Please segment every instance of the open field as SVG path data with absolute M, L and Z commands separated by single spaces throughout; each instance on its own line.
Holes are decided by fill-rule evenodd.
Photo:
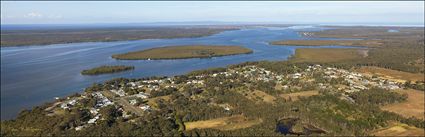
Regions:
M 413 73 L 405 72 L 394 70 L 377 67 L 362 67 L 356 70 L 358 72 L 367 74 L 372 75 L 377 75 L 383 77 L 387 79 L 396 80 L 394 81 L 404 82 L 409 80 L 414 82 L 415 81 L 424 81 L 424 77 L 425 77 L 423 73 Z
M 132 70 L 134 69 L 134 66 L 124 66 L 120 65 L 122 66 L 103 66 L 92 68 L 93 69 L 84 70 L 80 73 L 83 75 L 97 75 L 102 74 L 113 73 L 125 71 Z
M 240 115 L 234 115 L 234 116 L 218 118 L 214 119 L 200 121 L 190 122 L 183 123 L 185 124 L 185 128 L 186 130 L 199 129 L 211 128 L 221 130 L 233 130 L 250 127 L 254 125 L 260 124 L 263 121 L 260 119 L 249 119 L 244 116 Z
M 182 46 L 172 46 L 156 48 L 149 49 L 140 51 L 132 52 L 121 54 L 112 55 L 112 57 L 116 59 L 129 60 L 146 60 L 153 59 L 151 60 L 166 59 L 175 59 L 198 58 L 204 58 L 229 55 L 244 54 L 252 53 L 252 50 L 243 47 L 237 46 L 218 46 L 198 45 L 186 45 Z
M 284 98 L 285 100 L 289 100 L 290 97 L 292 101 L 295 101 L 299 99 L 299 97 L 307 97 L 315 95 L 318 95 L 319 93 L 318 91 L 314 90 L 312 91 L 305 91 L 294 93 L 285 94 L 281 94 L 280 97 Z
M 406 102 L 399 103 L 393 104 L 388 105 L 381 107 L 381 109 L 399 114 L 406 117 L 413 117 L 411 116 L 421 119 L 425 119 L 425 109 L 424 105 L 425 105 L 424 99 L 425 101 L 424 93 L 425 92 L 421 91 L 409 89 L 410 90 L 399 90 L 396 92 L 403 94 L 407 94 L 408 96 L 408 98 Z
M 148 105 L 153 107 L 154 108 L 158 108 L 158 106 L 156 102 L 156 101 L 161 99 L 165 101 L 169 101 L 170 99 L 170 95 L 166 95 L 168 96 L 158 96 L 160 97 L 149 98 L 147 103 Z
M 363 49 L 344 49 L 324 48 L 313 49 L 309 48 L 298 48 L 300 49 L 296 49 L 295 54 L 293 57 L 293 61 L 300 62 L 317 62 L 321 63 L 332 62 L 346 61 L 360 59 L 364 57 L 365 56 L 364 54 L 365 50 Z
M 287 40 L 283 41 L 275 41 L 270 44 L 277 45 L 282 45 L 301 46 L 324 46 L 329 45 L 348 46 L 361 46 L 374 47 L 382 45 L 381 41 L 379 40 Z
M 262 91 L 256 90 L 255 91 L 247 93 L 247 96 L 246 97 L 251 100 L 255 101 L 259 100 L 257 101 L 264 101 L 264 102 L 273 104 L 276 99 L 275 97 L 268 94 Z
M 75 29 L 66 29 L 44 30 L 1 30 L 1 46 L 14 46 L 37 45 L 57 44 L 64 43 L 89 42 L 110 41 L 130 40 L 151 39 L 178 38 L 207 36 L 228 30 L 233 30 L 237 27 L 229 27 L 224 26 L 222 27 L 207 27 L 203 28 L 197 27 L 161 27 L 129 28 L 103 28 Z
M 372 135 L 377 136 L 425 136 L 425 130 L 420 128 L 415 127 L 400 123 L 394 123 L 396 122 L 392 123 L 391 122 L 390 126 L 380 129 L 373 131 Z

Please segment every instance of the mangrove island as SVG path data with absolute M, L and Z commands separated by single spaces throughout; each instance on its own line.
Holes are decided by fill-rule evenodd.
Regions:
M 213 45 L 215 46 L 209 45 L 186 45 L 182 46 L 173 46 L 154 48 L 140 51 L 132 52 L 121 54 L 112 55 L 112 58 L 123 60 L 148 60 L 171 59 L 177 59 L 198 58 L 205 58 L 222 56 L 242 54 L 248 54 L 253 52 L 252 50 L 239 46 L 221 46 Z
M 83 75 L 95 75 L 111 73 L 122 72 L 122 71 L 133 70 L 134 68 L 134 66 L 126 66 L 120 65 L 118 66 L 103 66 L 92 68 L 93 69 L 84 70 L 80 73 Z

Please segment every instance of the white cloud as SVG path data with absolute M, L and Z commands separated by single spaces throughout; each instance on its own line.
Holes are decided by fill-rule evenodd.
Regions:
M 53 19 L 60 19 L 64 17 L 61 15 L 49 15 L 48 18 Z
M 23 17 L 30 18 L 42 18 L 43 16 L 43 14 L 36 12 L 31 12 L 27 14 Z

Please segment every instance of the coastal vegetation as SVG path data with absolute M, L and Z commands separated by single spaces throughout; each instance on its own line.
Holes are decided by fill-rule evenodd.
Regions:
M 350 48 L 348 49 L 320 48 L 298 48 L 292 58 L 291 57 L 292 61 L 301 62 L 317 62 L 321 63 L 340 62 L 347 62 L 353 60 L 364 58 L 365 54 L 363 53 L 367 52 L 367 50 L 361 49 L 354 49 Z
M 64 43 L 91 42 L 97 42 L 118 41 L 129 40 L 152 39 L 180 38 L 195 37 L 199 37 L 211 35 L 219 33 L 224 31 L 237 29 L 237 27 L 228 27 L 224 26 L 220 27 L 192 27 L 188 26 L 186 27 L 147 27 L 125 28 L 117 28 L 75 29 L 33 30 L 1 30 L 1 46 L 14 46 L 37 45 L 59 44 Z
M 333 28 L 324 31 L 310 32 L 307 33 L 312 33 L 311 37 L 330 38 L 343 38 L 366 39 L 377 39 L 395 41 L 405 41 L 407 37 L 407 39 L 412 39 L 412 36 L 418 38 L 423 37 L 424 32 L 423 27 L 384 27 L 386 26 L 379 27 L 375 27 L 369 26 L 371 27 L 363 26 L 326 26 L 329 28 Z M 397 30 L 395 31 L 388 31 L 390 30 Z
M 132 52 L 121 54 L 112 55 L 113 58 L 123 60 L 149 60 L 170 59 L 176 59 L 199 58 L 205 58 L 221 56 L 241 54 L 248 54 L 253 52 L 252 50 L 239 46 L 233 46 L 211 45 L 183 45 L 181 46 L 169 46 L 165 47 L 155 48 L 139 51 Z
M 120 65 L 116 66 L 102 66 L 89 69 L 81 71 L 81 74 L 84 75 L 97 75 L 102 74 L 113 73 L 125 71 L 132 70 L 134 69 L 134 66 L 127 66 Z
M 330 45 L 347 46 L 359 46 L 374 47 L 382 45 L 381 40 L 286 40 L 284 41 L 275 41 L 270 43 L 273 45 L 281 45 L 300 46 L 326 46 Z
M 351 58 L 349 61 L 345 60 L 340 60 L 329 58 L 334 65 L 355 66 L 372 66 L 406 72 L 419 73 L 424 73 L 424 53 L 425 49 L 424 35 L 424 31 L 423 27 L 342 27 L 328 26 L 331 28 L 336 28 L 323 31 L 311 32 L 298 32 L 306 37 L 321 38 L 329 38 L 362 39 L 355 44 L 348 42 L 344 42 L 345 40 L 298 40 L 286 42 L 282 41 L 284 45 L 301 45 L 300 42 L 304 45 L 332 45 L 336 44 L 347 45 L 353 46 L 356 45 L 368 47 L 367 50 L 362 50 L 368 52 L 361 52 L 362 57 Z M 309 59 L 313 62 L 318 62 L 318 60 L 325 62 L 330 62 L 325 59 L 308 58 L 303 60 L 305 62 L 309 62 Z M 307 55 L 297 54 L 300 56 L 308 56 L 313 52 L 317 52 L 317 55 L 320 55 L 321 50 L 310 49 Z M 329 49 L 335 51 L 334 55 L 341 49 Z M 350 56 L 354 55 L 349 53 L 349 55 L 339 54 L 343 57 L 346 56 Z M 326 58 L 325 53 L 323 56 L 314 56 L 320 58 Z M 395 32 L 388 30 L 399 30 Z M 328 52 L 331 56 L 331 51 Z M 276 42 L 278 45 L 280 42 Z

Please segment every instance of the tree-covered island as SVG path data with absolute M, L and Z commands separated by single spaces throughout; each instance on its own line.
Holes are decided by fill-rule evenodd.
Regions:
M 132 70 L 134 69 L 134 66 L 129 66 L 120 65 L 116 66 L 102 66 L 89 69 L 81 71 L 81 74 L 84 75 L 98 75 L 102 74 L 113 73 L 125 71 Z
M 205 58 L 222 56 L 242 54 L 248 54 L 253 52 L 252 50 L 239 46 L 233 46 L 211 45 L 183 45 L 181 46 L 169 46 L 165 47 L 153 48 L 145 50 L 132 52 L 121 54 L 112 55 L 113 58 L 123 60 L 149 60 L 170 59 L 176 59 L 199 58 Z

